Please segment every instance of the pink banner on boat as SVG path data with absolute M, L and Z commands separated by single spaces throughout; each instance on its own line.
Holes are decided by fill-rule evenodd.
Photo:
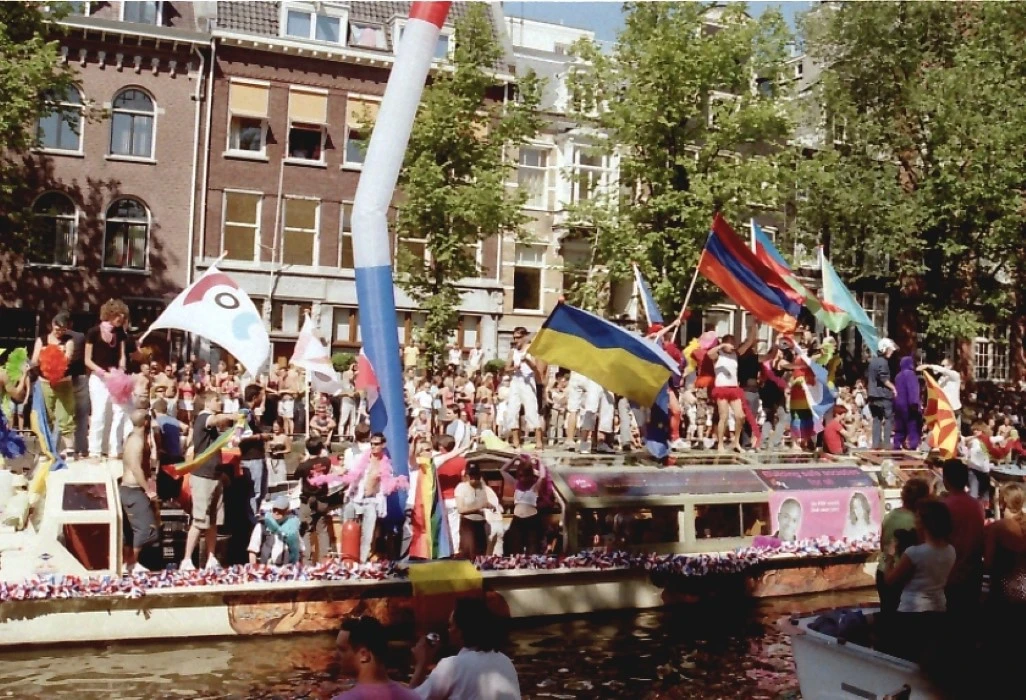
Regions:
M 818 537 L 826 535 L 836 539 L 858 540 L 879 534 L 882 510 L 878 489 L 872 488 L 848 488 L 786 491 L 774 491 L 769 495 L 772 535 L 785 542 Z

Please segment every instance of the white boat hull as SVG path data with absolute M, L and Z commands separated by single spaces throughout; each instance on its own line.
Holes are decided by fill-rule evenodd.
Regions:
M 809 629 L 808 624 L 815 620 L 817 615 L 781 623 L 782 629 L 790 635 L 802 697 L 808 700 L 883 700 L 896 695 L 906 688 L 910 689 L 910 694 L 899 696 L 910 700 L 938 700 L 941 696 L 935 692 L 931 684 L 915 663 L 854 644 Z

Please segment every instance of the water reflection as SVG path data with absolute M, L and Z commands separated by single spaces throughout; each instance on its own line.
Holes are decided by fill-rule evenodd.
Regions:
M 788 644 L 768 624 L 786 614 L 869 600 L 870 592 L 776 600 L 756 606 L 694 606 L 662 611 L 608 615 L 515 625 L 509 642 L 525 698 L 774 698 L 795 696 L 796 685 Z M 351 684 L 339 679 L 333 658 L 333 638 L 329 634 L 272 638 L 252 638 L 212 641 L 196 640 L 180 644 L 126 643 L 106 646 L 32 650 L 0 653 L 0 697 L 53 700 L 103 698 L 203 698 L 328 699 Z M 408 647 L 396 648 L 395 677 L 409 677 Z

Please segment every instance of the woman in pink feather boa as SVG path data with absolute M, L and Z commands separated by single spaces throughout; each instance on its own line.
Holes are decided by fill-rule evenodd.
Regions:
M 380 433 L 376 433 L 371 436 L 369 451 L 362 454 L 358 459 L 351 470 L 341 477 L 349 486 L 349 497 L 355 517 L 361 520 L 360 560 L 365 563 L 370 557 L 377 519 L 386 515 L 387 509 L 386 497 L 400 489 L 409 490 L 408 479 L 404 476 L 395 477 L 390 459 L 385 453 L 386 438 Z

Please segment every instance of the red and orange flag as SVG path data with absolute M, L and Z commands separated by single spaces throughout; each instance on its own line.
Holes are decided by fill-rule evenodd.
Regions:
M 939 451 L 944 459 L 956 458 L 960 435 L 960 429 L 953 410 L 945 394 L 937 382 L 928 372 L 923 372 L 927 390 L 927 403 L 924 415 L 925 425 L 929 432 L 932 449 Z

